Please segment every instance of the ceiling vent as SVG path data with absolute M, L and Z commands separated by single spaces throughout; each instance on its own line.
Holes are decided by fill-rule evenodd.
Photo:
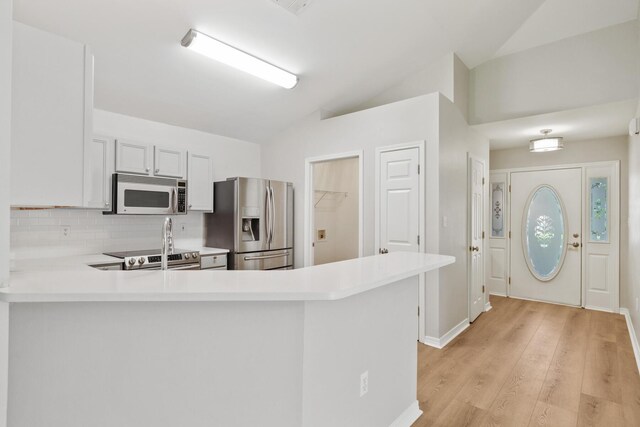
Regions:
M 312 2 L 312 0 L 271 0 L 276 4 L 288 11 L 296 15 L 300 15 L 303 11 L 307 9 Z

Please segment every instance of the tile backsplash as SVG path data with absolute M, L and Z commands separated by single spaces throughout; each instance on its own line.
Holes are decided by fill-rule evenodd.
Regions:
M 12 210 L 10 219 L 11 241 L 11 259 L 17 259 L 64 256 L 82 254 L 90 254 L 116 251 L 159 248 L 161 244 L 161 232 L 164 216 L 131 216 L 103 215 L 100 211 L 84 209 L 45 209 L 41 210 Z M 178 216 L 172 216 L 174 229 L 174 239 L 177 247 L 196 248 L 203 245 L 204 213 L 197 212 Z

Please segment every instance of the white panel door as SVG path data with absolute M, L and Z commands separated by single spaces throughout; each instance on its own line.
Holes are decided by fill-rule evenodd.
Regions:
M 178 149 L 156 146 L 154 150 L 154 175 L 161 177 L 170 177 L 183 179 L 185 176 L 185 155 L 184 151 Z
M 111 179 L 115 169 L 114 158 L 115 147 L 113 139 L 105 137 L 99 137 L 95 136 L 88 144 L 85 144 L 84 161 L 84 207 L 106 210 L 111 210 Z
M 190 210 L 205 211 L 211 212 L 213 209 L 213 175 L 212 158 L 208 155 L 189 152 L 188 155 L 188 207 Z
M 118 139 L 116 142 L 116 172 L 123 173 L 128 173 L 146 175 L 151 175 L 152 151 L 152 146 L 148 144 L 122 139 Z
M 400 150 L 384 152 L 380 156 L 380 210 L 379 215 L 380 219 L 379 226 L 380 246 L 378 251 L 382 253 L 389 251 L 419 251 L 419 148 L 409 148 Z
M 472 322 L 484 311 L 484 293 L 483 284 L 484 280 L 483 257 L 483 235 L 484 209 L 483 204 L 484 166 L 484 162 L 472 156 L 469 156 L 469 253 L 469 321 Z
M 581 292 L 582 172 L 580 168 L 524 172 L 515 172 L 511 174 L 511 275 L 510 296 L 581 306 Z

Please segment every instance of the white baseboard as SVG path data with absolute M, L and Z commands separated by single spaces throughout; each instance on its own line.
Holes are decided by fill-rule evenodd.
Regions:
M 419 404 L 417 400 L 416 400 L 399 416 L 394 420 L 390 427 L 409 427 L 424 413 L 419 408 Z
M 491 303 L 490 305 L 490 301 L 487 301 L 485 304 L 485 310 L 483 311 L 487 312 L 491 310 L 492 308 Z
M 461 322 L 455 326 L 449 331 L 439 338 L 425 336 L 422 342 L 427 345 L 440 349 L 443 348 L 457 336 L 469 327 L 468 317 Z
M 489 292 L 489 295 L 493 295 L 501 297 L 505 297 L 507 296 L 506 293 L 494 292 Z
M 633 324 L 631 320 L 629 309 L 620 307 L 620 312 L 625 318 L 631 341 L 638 369 L 640 373 L 640 347 L 634 328 Z
M 587 309 L 591 310 L 604 312 L 611 313 L 617 313 L 616 311 L 612 310 L 609 308 L 586 305 L 584 308 Z

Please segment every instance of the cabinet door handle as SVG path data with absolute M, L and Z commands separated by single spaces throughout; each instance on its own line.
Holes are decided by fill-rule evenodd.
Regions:
M 157 168 L 155 171 L 156 174 L 160 172 L 159 168 L 158 170 Z
M 145 170 L 147 173 L 150 171 L 150 168 L 147 167 Z

